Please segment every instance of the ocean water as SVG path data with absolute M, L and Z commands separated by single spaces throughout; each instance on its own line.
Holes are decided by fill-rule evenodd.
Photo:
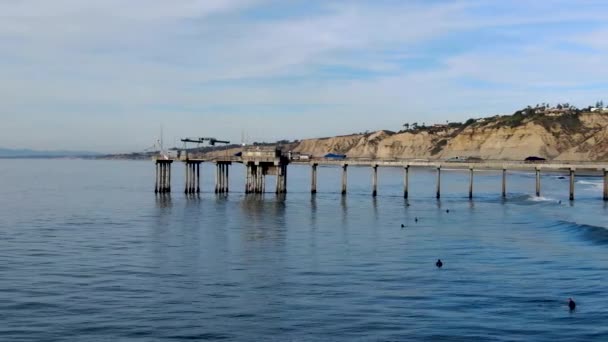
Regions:
M 500 198 L 500 174 L 493 172 L 476 172 L 474 200 L 468 200 L 468 172 L 443 171 L 441 200 L 435 200 L 435 173 L 415 168 L 410 175 L 410 200 L 402 199 L 402 169 L 380 169 L 378 198 L 370 197 L 370 168 L 349 168 L 349 195 L 340 196 L 340 168 L 319 167 L 319 194 L 309 194 L 310 168 L 290 165 L 287 195 L 243 195 L 244 169 L 236 164 L 230 172 L 232 193 L 218 196 L 208 191 L 213 189 L 211 165 L 203 165 L 203 191 L 199 197 L 183 195 L 183 165 L 174 165 L 174 193 L 165 197 L 153 195 L 154 169 L 152 161 L 0 160 L 0 341 L 181 341 L 185 340 L 280 341 L 608 341 L 608 205 L 601 200 L 602 187 L 600 178 L 578 177 L 576 183 L 576 201 L 568 202 L 568 181 L 553 174 L 542 177 L 542 197 L 534 197 L 534 174 L 509 173 L 507 200 Z M 575 312 L 568 311 L 567 300 L 571 296 L 578 304 Z M 440 270 L 433 265 L 439 257 L 445 264 Z M 273 191 L 271 176 L 267 190 Z

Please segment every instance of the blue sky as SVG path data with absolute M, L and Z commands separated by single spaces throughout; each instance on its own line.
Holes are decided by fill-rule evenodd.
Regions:
M 155 0 L 0 0 L 0 146 L 45 149 L 85 149 L 110 152 L 141 150 L 155 143 L 162 123 L 168 144 L 184 136 L 214 136 L 240 142 L 243 130 L 251 142 L 326 136 L 380 129 L 398 130 L 404 122 L 427 122 L 463 121 L 470 117 L 510 113 L 529 104 L 567 102 L 582 106 L 608 99 L 608 2 L 596 0 L 493 1 L 485 0 L 424 1 L 184 0 L 177 1 Z

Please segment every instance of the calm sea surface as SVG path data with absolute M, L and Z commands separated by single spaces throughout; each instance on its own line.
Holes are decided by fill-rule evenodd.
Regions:
M 230 172 L 232 193 L 222 197 L 211 193 L 213 172 L 210 165 L 203 166 L 203 194 L 196 198 L 183 195 L 183 165 L 174 165 L 173 195 L 154 196 L 153 162 L 116 161 L 0 160 L 0 341 L 172 341 L 189 340 L 284 341 L 383 341 L 387 340 L 452 341 L 608 341 L 608 207 L 601 199 L 601 178 L 577 177 L 575 202 L 568 202 L 568 180 L 551 174 L 542 176 L 542 197 L 534 198 L 534 175 L 523 173 L 509 173 L 507 201 L 500 199 L 500 175 L 493 172 L 477 172 L 474 201 L 468 201 L 468 173 L 460 171 L 443 171 L 441 201 L 434 199 L 435 173 L 416 169 L 411 174 L 410 201 L 402 199 L 402 169 L 380 169 L 379 197 L 370 197 L 370 168 L 349 168 L 349 195 L 340 196 L 340 168 L 319 167 L 319 194 L 309 195 L 310 168 L 302 166 L 290 166 L 287 195 L 244 196 L 244 168 L 235 165 Z M 572 314 L 567 307 L 567 298 L 574 298 L 579 306 Z M 438 257 L 445 262 L 442 270 L 434 266 Z M 270 176 L 267 191 L 274 190 Z

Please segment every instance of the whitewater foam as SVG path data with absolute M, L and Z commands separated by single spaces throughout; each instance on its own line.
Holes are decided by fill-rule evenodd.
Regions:
M 553 198 L 550 198 L 542 196 L 535 196 L 529 195 L 527 199 L 527 200 L 535 202 L 558 202 L 558 200 Z
M 601 182 L 595 182 L 583 180 L 578 180 L 575 184 L 586 185 L 592 186 L 587 189 L 598 190 L 600 191 L 603 190 L 603 183 Z

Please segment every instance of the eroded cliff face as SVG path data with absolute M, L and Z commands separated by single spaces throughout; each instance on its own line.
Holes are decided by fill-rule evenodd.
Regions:
M 294 147 L 294 151 L 310 154 L 316 157 L 320 157 L 328 153 L 340 153 L 352 158 L 408 158 L 443 159 L 459 156 L 479 157 L 485 159 L 521 160 L 529 156 L 537 156 L 549 159 L 580 161 L 593 161 L 608 160 L 608 114 L 585 113 L 574 117 L 546 117 L 522 120 L 515 125 L 510 125 L 500 120 L 473 124 L 466 127 L 411 131 L 398 133 L 386 131 L 329 138 L 303 140 Z
M 559 155 L 557 139 L 543 127 L 532 123 L 526 125 L 514 128 L 508 127 L 490 127 L 484 126 L 467 128 L 449 141 L 444 149 L 436 157 L 443 158 L 447 158 L 459 156 L 466 156 L 479 157 L 483 159 L 499 159 L 520 160 L 532 155 L 539 156 L 552 159 Z

